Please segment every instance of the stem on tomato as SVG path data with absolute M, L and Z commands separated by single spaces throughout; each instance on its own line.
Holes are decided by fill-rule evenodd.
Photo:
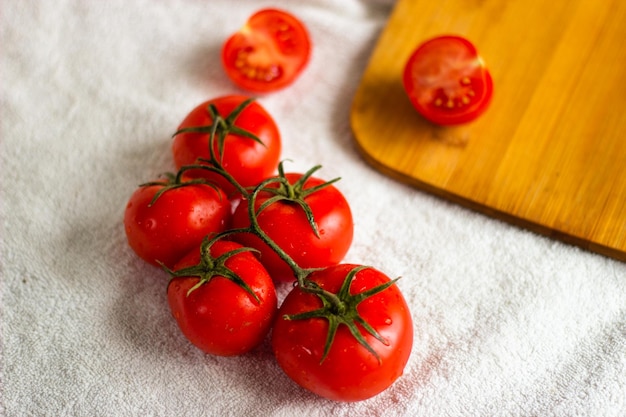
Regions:
M 223 166 L 221 160 L 222 154 L 218 160 L 215 153 L 215 139 L 218 128 L 220 125 L 220 134 L 224 134 L 227 129 L 227 125 L 224 119 L 219 114 L 216 109 L 210 107 L 212 115 L 214 119 L 209 138 L 209 150 L 210 160 L 208 162 L 218 169 L 211 169 L 210 165 L 208 169 L 212 171 L 217 172 L 221 175 L 239 191 L 244 197 L 248 197 L 248 192 Z
M 322 288 L 314 282 L 307 278 L 310 274 L 323 268 L 302 268 L 275 242 L 263 231 L 258 222 L 258 214 L 265 206 L 260 207 L 259 211 L 256 210 L 256 199 L 259 193 L 265 189 L 269 184 L 278 183 L 285 188 L 289 190 L 294 190 L 283 175 L 276 177 L 270 178 L 260 183 L 250 195 L 248 205 L 248 215 L 250 222 L 249 232 L 257 236 L 277 254 L 292 270 L 296 279 L 296 283 L 300 287 L 302 291 L 319 296 L 327 302 L 334 313 L 338 315 L 343 315 L 347 307 L 339 296 Z
M 330 292 L 320 287 L 314 282 L 309 280 L 305 280 L 302 284 L 299 283 L 301 290 L 305 292 L 319 296 L 326 300 L 330 305 L 332 312 L 337 315 L 343 315 L 346 311 L 346 305 L 338 295 Z
M 308 275 L 316 269 L 308 269 L 302 268 L 277 244 L 263 231 L 258 222 L 258 218 L 256 208 L 256 199 L 259 192 L 272 183 L 279 183 L 283 185 L 288 182 L 286 178 L 281 176 L 269 178 L 261 182 L 249 196 L 248 210 L 248 214 L 250 222 L 250 231 L 258 237 L 276 253 L 292 270 L 296 278 L 297 282 L 301 287 L 305 287 L 305 280 Z
M 208 165 L 197 166 L 194 168 L 207 170 L 218 173 L 230 183 L 246 198 L 249 194 L 248 190 L 244 187 L 223 167 L 222 162 L 225 138 L 230 134 L 235 134 L 252 140 L 264 146 L 266 146 L 261 139 L 252 133 L 235 125 L 235 121 L 239 116 L 254 100 L 253 98 L 248 98 L 240 104 L 228 115 L 225 118 L 221 116 L 217 108 L 214 104 L 209 104 L 207 109 L 212 121 L 211 125 L 187 127 L 180 129 L 175 132 L 173 136 L 184 133 L 192 133 L 209 134 L 209 141 L 208 145 L 209 159 L 202 158 L 198 158 L 199 162 L 207 163 Z M 216 144 L 218 150 L 219 158 L 215 151 Z
M 211 281 L 214 277 L 219 276 L 227 279 L 238 285 L 251 296 L 252 296 L 257 304 L 261 303 L 260 299 L 248 284 L 237 274 L 226 265 L 226 261 L 230 258 L 240 253 L 254 251 L 254 249 L 242 247 L 228 251 L 217 257 L 213 257 L 210 250 L 213 244 L 223 237 L 223 235 L 215 235 L 210 241 L 208 236 L 204 238 L 200 250 L 200 263 L 173 271 L 163 264 L 161 264 L 162 268 L 169 273 L 171 278 L 180 277 L 195 277 L 199 278 L 198 282 L 188 290 L 187 295 L 188 296 L 203 285 Z

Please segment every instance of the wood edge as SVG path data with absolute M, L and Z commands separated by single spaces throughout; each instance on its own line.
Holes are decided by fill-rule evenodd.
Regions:
M 589 242 L 582 238 L 552 229 L 547 226 L 492 208 L 458 195 L 444 190 L 405 174 L 383 163 L 370 154 L 358 140 L 356 133 L 353 128 L 353 137 L 361 157 L 370 165 L 383 174 L 408 185 L 442 199 L 506 223 L 537 234 L 554 239 L 566 244 L 609 258 L 626 263 L 626 252 L 615 248 L 593 242 Z M 352 113 L 351 118 L 356 116 Z

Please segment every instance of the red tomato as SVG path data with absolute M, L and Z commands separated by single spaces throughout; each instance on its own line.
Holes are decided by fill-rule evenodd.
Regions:
M 246 90 L 257 92 L 268 92 L 282 88 L 292 83 L 303 70 L 309 60 L 311 45 L 308 33 L 303 23 L 296 17 L 283 11 L 274 9 L 263 9 L 250 17 L 244 27 L 234 34 L 225 42 L 222 52 L 222 63 L 229 78 L 238 86 Z
M 353 324 L 367 344 L 375 351 L 376 356 L 357 340 L 343 320 L 354 321 L 350 316 L 350 309 L 344 314 L 338 313 L 339 323 L 327 356 L 323 357 L 329 330 L 329 319 L 320 317 L 286 319 L 284 315 L 294 315 L 323 309 L 323 303 L 317 295 L 306 293 L 297 286 L 289 293 L 280 307 L 272 333 L 272 347 L 279 365 L 289 377 L 302 387 L 328 399 L 348 402 L 364 400 L 382 392 L 401 376 L 410 356 L 413 340 L 413 327 L 409 309 L 397 285 L 391 286 L 361 301 L 356 307 L 359 316 L 384 339 L 384 343 L 365 330 L 361 324 Z M 309 276 L 311 280 L 327 291 L 338 295 L 347 275 L 357 266 L 343 264 L 315 272 Z M 386 275 L 372 268 L 366 268 L 357 272 L 349 286 L 349 294 L 355 296 L 391 281 Z M 351 305 L 349 300 L 344 305 Z
M 319 236 L 316 236 L 303 208 L 292 199 L 283 199 L 268 206 L 257 217 L 260 228 L 302 268 L 311 268 L 324 267 L 338 264 L 345 256 L 351 245 L 353 237 L 353 218 L 348 202 L 340 191 L 334 185 L 329 185 L 301 198 L 311 209 L 318 231 Z M 290 281 L 295 278 L 292 270 L 275 252 L 255 235 L 246 233 L 236 235 L 232 238 L 245 246 L 257 249 L 260 254 L 260 260 L 276 281 Z M 248 201 L 244 199 L 235 210 L 232 223 L 234 228 L 249 228 Z M 301 188 L 304 192 L 325 182 L 319 178 L 308 177 Z M 275 194 L 268 192 L 259 192 L 255 204 L 256 210 Z M 304 177 L 301 173 L 286 173 L 285 177 L 292 186 Z M 277 184 L 271 184 L 269 188 L 277 188 Z M 296 192 L 295 199 L 299 198 L 299 192 Z
M 203 248 L 193 250 L 173 268 L 184 275 L 172 277 L 167 289 L 168 302 L 172 313 L 181 331 L 191 343 L 206 353 L 223 356 L 239 355 L 248 352 L 260 344 L 268 333 L 276 314 L 277 306 L 277 297 L 271 277 L 255 257 L 248 251 L 225 256 L 225 261 L 219 261 L 221 256 L 243 248 L 236 243 L 227 241 L 216 241 L 210 248 L 211 262 L 201 261 Z M 199 276 L 185 276 L 192 271 L 186 268 L 198 266 L 201 272 L 197 275 L 207 274 L 207 281 L 202 283 Z M 225 276 L 232 273 L 237 275 L 255 295 L 257 299 L 242 286 Z
M 160 262 L 170 267 L 190 250 L 199 245 L 207 234 L 223 232 L 228 225 L 231 214 L 231 206 L 226 194 L 221 190 L 205 184 L 190 184 L 162 191 L 169 185 L 168 180 L 159 185 L 140 186 L 131 196 L 125 209 L 124 224 L 128 243 L 138 256 L 151 264 L 156 265 Z M 156 194 L 163 191 L 157 199 L 151 204 Z
M 448 35 L 433 38 L 423 43 L 412 53 L 405 66 L 403 77 L 404 88 L 413 106 L 427 119 L 436 124 L 443 125 L 451 125 L 464 123 L 474 120 L 486 110 L 492 97 L 493 83 L 491 76 L 473 43 L 459 36 Z
M 238 183 L 244 187 L 253 186 L 274 173 L 277 167 L 281 150 L 281 140 L 278 128 L 274 120 L 261 105 L 253 101 L 233 120 L 229 120 L 229 116 L 249 98 L 237 95 L 221 97 L 205 102 L 194 108 L 182 122 L 178 130 L 201 127 L 203 131 L 176 133 L 172 146 L 174 160 L 178 169 L 184 165 L 196 164 L 198 158 L 210 159 L 209 149 L 210 127 L 214 121 L 208 109 L 208 105 L 214 105 L 221 116 L 226 122 L 218 127 L 226 133 L 221 160 L 222 167 L 231 174 Z M 187 175 L 204 177 L 216 183 L 230 195 L 236 189 L 219 174 L 203 170 L 190 170 Z M 262 144 L 249 137 L 236 133 L 236 129 L 242 129 L 256 136 Z M 219 157 L 219 142 L 216 137 L 214 144 L 215 155 Z

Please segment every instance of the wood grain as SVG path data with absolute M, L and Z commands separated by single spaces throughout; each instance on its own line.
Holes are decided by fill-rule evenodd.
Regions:
M 394 177 L 428 191 L 488 214 L 620 260 L 626 260 L 626 4 L 623 0 L 443 0 L 435 2 L 424 0 L 399 0 L 378 42 L 353 101 L 351 123 L 356 142 L 366 159 L 376 168 Z M 428 38 L 445 33 L 461 34 L 475 43 L 493 75 L 495 92 L 490 108 L 481 118 L 469 124 L 451 128 L 438 127 L 427 122 L 414 111 L 402 88 L 401 75 L 406 59 L 417 45 Z

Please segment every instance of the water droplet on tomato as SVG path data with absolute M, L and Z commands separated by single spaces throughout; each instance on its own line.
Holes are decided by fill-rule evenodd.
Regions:
M 387 318 L 384 322 L 386 325 L 390 325 L 392 324 L 392 320 L 391 318 Z

